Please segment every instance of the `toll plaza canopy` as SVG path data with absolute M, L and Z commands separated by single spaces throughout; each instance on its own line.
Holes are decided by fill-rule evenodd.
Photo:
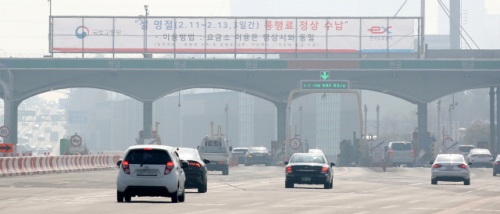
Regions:
M 124 17 L 57 16 L 56 16 L 51 16 L 49 44 L 52 53 L 166 53 L 343 53 L 372 52 L 411 53 L 416 52 L 415 47 L 420 47 L 420 17 L 414 17 L 259 17 Z

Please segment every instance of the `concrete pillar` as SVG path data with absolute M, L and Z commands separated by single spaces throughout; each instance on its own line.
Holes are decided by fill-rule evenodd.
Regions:
M 497 123 L 496 127 L 497 141 L 495 154 L 496 156 L 499 152 L 500 144 L 500 137 L 497 136 L 500 134 L 500 101 L 499 97 L 500 91 L 500 87 L 498 87 L 496 88 L 496 92 L 497 110 Z
M 496 140 L 495 129 L 495 94 L 494 87 L 490 87 L 490 93 L 489 91 L 490 99 L 490 149 L 491 153 L 495 153 L 496 149 L 495 145 Z
M 20 101 L 4 100 L 4 125 L 8 127 L 10 129 L 10 133 L 8 137 L 4 139 L 3 138 L 3 143 L 11 143 L 15 145 L 17 144 L 17 139 L 18 131 L 17 133 L 18 121 L 18 107 L 21 102 Z
M 428 147 L 426 146 L 425 145 L 428 140 L 427 137 L 427 131 L 428 133 L 427 126 L 427 103 L 418 103 L 418 151 L 414 151 L 417 158 L 421 150 L 429 151 Z
M 460 49 L 461 38 L 460 34 L 461 16 L 461 0 L 450 0 L 450 49 Z
M 151 137 L 151 127 L 153 123 L 153 102 L 151 101 L 147 101 L 143 102 L 143 138 L 146 139 L 150 137 Z
M 287 103 L 274 103 L 277 109 L 277 140 L 280 145 L 286 140 L 286 113 Z

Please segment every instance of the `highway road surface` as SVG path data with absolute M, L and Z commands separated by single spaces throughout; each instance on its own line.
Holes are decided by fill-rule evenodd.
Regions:
M 493 177 L 490 169 L 472 169 L 471 186 L 464 186 L 463 183 L 441 182 L 437 185 L 430 185 L 430 168 L 391 168 L 386 174 L 377 168 L 336 168 L 333 189 L 323 189 L 323 185 L 298 185 L 293 189 L 285 189 L 284 180 L 284 167 L 246 166 L 241 165 L 230 169 L 229 176 L 222 176 L 220 172 L 210 172 L 208 192 L 200 195 L 195 189 L 187 190 L 185 203 L 172 204 L 169 198 L 132 198 L 132 203 L 116 203 L 116 178 L 117 170 L 11 177 L 0 178 L 0 213 L 75 213 L 185 213 L 204 213 L 208 214 L 225 213 L 354 213 L 360 214 L 381 213 L 500 213 L 500 177 Z

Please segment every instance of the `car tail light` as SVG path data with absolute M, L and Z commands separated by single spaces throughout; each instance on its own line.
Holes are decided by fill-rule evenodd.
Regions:
M 394 151 L 392 150 L 390 150 L 390 156 L 392 157 L 393 156 L 392 152 Z
M 122 165 L 123 170 L 125 174 L 130 174 L 129 163 L 129 162 L 125 160 L 126 161 L 123 161 L 121 165 Z
M 461 154 L 461 152 L 457 153 L 460 154 Z
M 496 161 L 495 165 L 499 165 L 498 161 L 497 163 Z
M 224 161 L 221 161 L 218 163 L 223 164 L 224 164 Z
M 434 163 L 433 168 L 440 168 L 443 166 L 439 164 L 435 164 Z
M 457 166 L 460 168 L 466 168 L 466 165 L 464 164 L 462 164 Z
M 171 161 L 167 163 L 165 167 L 164 175 L 168 175 L 170 173 L 174 166 L 174 163 Z
M 321 173 L 326 173 L 328 169 L 327 167 L 323 167 Z
M 412 157 L 414 157 L 414 150 L 410 151 L 412 152 Z
M 192 166 L 195 166 L 199 168 L 201 167 L 201 164 L 197 163 L 188 163 Z
M 144 150 L 154 150 L 151 148 L 144 148 Z
M 287 174 L 288 173 L 292 173 L 291 165 L 290 167 L 289 165 L 286 169 Z

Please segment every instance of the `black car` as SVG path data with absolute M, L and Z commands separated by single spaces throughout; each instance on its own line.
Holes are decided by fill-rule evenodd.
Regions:
M 185 173 L 186 178 L 185 187 L 187 189 L 196 189 L 197 187 L 199 193 L 205 193 L 207 190 L 207 169 L 206 164 L 210 163 L 210 161 L 206 159 L 202 160 L 199 154 L 197 149 L 191 148 L 177 148 L 177 152 L 179 155 L 179 159 L 187 161 L 189 163 L 189 167 L 183 169 Z
M 249 149 L 245 147 L 236 147 L 238 148 L 234 148 L 232 152 L 233 154 L 234 155 L 238 157 L 238 161 L 240 164 L 245 163 L 246 157 L 247 155 L 248 157 L 248 151 Z
M 500 172 L 500 155 L 498 155 L 496 159 L 493 163 L 493 176 L 496 176 L 498 172 L 499 174 Z
M 267 166 L 271 165 L 271 156 L 267 148 L 263 147 L 250 147 L 248 151 L 248 155 L 246 157 L 245 166 L 249 166 L 255 164 L 264 164 Z
M 289 162 L 285 162 L 286 166 L 286 170 L 285 175 L 286 175 L 285 186 L 287 188 L 293 188 L 295 184 L 320 184 L 324 185 L 324 189 L 333 189 L 333 181 L 334 173 L 332 167 L 336 165 L 333 163 L 328 164 L 327 158 L 323 154 L 305 153 L 294 153 L 291 158 Z

